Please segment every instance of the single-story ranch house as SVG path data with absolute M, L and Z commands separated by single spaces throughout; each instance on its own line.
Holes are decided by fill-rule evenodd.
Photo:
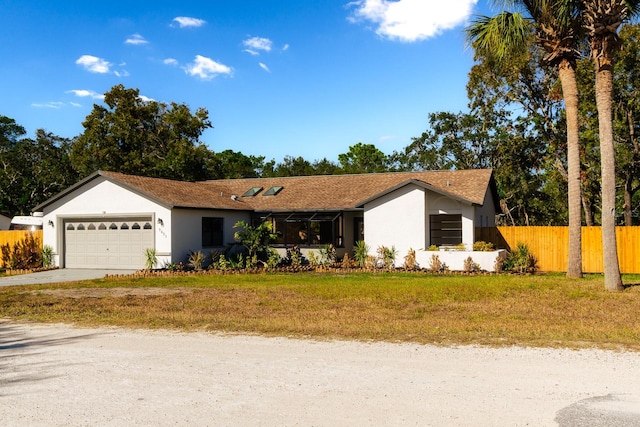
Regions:
M 273 178 L 232 179 L 195 182 L 185 182 L 99 171 L 33 209 L 43 212 L 43 244 L 53 248 L 55 264 L 62 268 L 141 269 L 145 266 L 145 249 L 156 249 L 159 266 L 186 261 L 190 252 L 221 250 L 234 241 L 234 226 L 239 219 L 250 223 L 269 221 L 278 237 L 272 245 L 282 251 L 296 244 L 304 252 L 333 243 L 339 256 L 352 252 L 356 240 L 364 240 L 373 255 L 379 246 L 396 247 L 397 264 L 401 266 L 408 249 L 424 250 L 431 245 L 455 245 L 464 243 L 469 250 L 474 242 L 474 227 L 495 225 L 497 197 L 492 170 L 435 171 Z

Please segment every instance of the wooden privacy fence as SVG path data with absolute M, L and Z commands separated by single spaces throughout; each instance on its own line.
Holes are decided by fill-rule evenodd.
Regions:
M 495 247 L 510 250 L 520 242 L 526 244 L 538 260 L 538 264 L 541 271 L 557 272 L 565 272 L 567 268 L 568 246 L 568 227 L 564 226 L 503 226 L 501 227 L 488 227 L 476 228 L 476 241 L 485 241 L 494 243 Z M 617 246 L 621 273 L 640 273 L 640 227 L 634 226 L 622 226 L 616 228 Z M 602 232 L 600 227 L 592 227 L 582 227 L 582 251 L 583 273 L 603 273 Z
M 11 248 L 18 242 L 24 239 L 27 235 L 31 234 L 42 243 L 42 237 L 43 233 L 42 230 L 31 231 L 27 230 L 4 230 L 0 232 L 0 247 L 8 243 Z

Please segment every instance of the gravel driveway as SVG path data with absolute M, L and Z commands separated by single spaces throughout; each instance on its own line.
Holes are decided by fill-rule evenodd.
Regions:
M 271 426 L 372 426 L 376 425 L 461 426 L 640 426 L 640 353 L 516 348 L 497 349 L 468 346 L 448 348 L 411 344 L 311 341 L 248 336 L 113 329 L 77 329 L 63 325 L 22 324 L 0 320 L 0 419 L 3 426 L 130 426 L 134 425 Z

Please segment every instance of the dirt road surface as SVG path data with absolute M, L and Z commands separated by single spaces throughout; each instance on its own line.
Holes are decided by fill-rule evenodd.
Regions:
M 109 328 L 81 329 L 63 325 L 22 324 L 0 319 L 0 423 L 4 426 L 375 426 L 640 426 L 640 353 L 517 348 L 445 347 L 403 344 L 300 340 L 252 336 L 129 330 Z

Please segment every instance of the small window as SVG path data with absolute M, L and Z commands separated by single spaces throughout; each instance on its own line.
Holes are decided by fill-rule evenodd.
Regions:
M 83 224 L 79 224 L 77 228 L 77 230 L 81 231 L 84 230 L 85 230 L 85 228 Z
M 251 197 L 256 196 L 261 190 L 262 192 L 263 187 L 252 187 L 252 188 L 246 191 L 242 196 L 245 197 Z
M 75 226 L 74 228 L 73 224 L 68 224 L 67 229 L 68 230 L 75 230 Z
M 127 223 L 123 223 L 120 228 L 121 230 L 125 230 L 129 229 L 129 227 Z
M 430 244 L 438 246 L 452 246 L 462 243 L 462 216 L 459 214 L 441 214 L 437 215 L 430 215 Z
M 262 195 L 265 196 L 274 196 L 280 192 L 283 188 L 282 186 L 274 186 L 270 188 Z
M 202 217 L 202 247 L 208 247 L 223 246 L 223 218 L 211 217 Z
M 135 230 L 139 230 L 141 228 L 139 224 L 138 223 L 134 223 L 131 228 Z
M 96 228 L 94 224 L 92 223 L 86 228 L 89 230 L 95 230 Z
M 145 224 L 143 228 L 146 230 L 152 229 L 152 225 L 149 222 L 145 223 Z
M 106 230 L 107 228 L 105 224 L 103 223 L 102 222 L 98 228 L 100 230 Z
M 117 230 L 118 228 L 118 227 L 115 223 L 111 223 L 111 225 L 109 227 L 110 230 Z

